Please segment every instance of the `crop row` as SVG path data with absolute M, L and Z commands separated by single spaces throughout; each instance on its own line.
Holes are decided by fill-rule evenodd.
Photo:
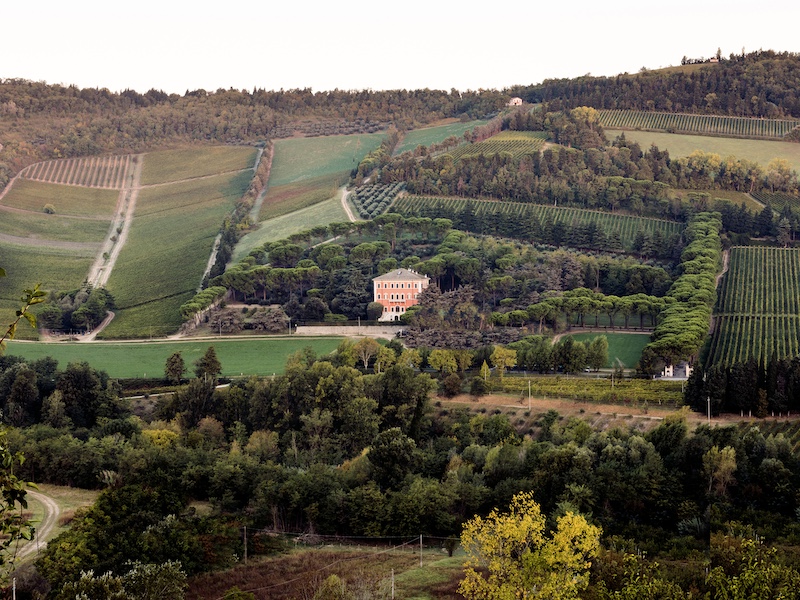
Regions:
M 537 132 L 504 132 L 485 141 L 462 145 L 448 152 L 456 160 L 469 156 L 480 155 L 492 155 L 507 152 L 517 157 L 540 152 L 545 143 L 544 134 Z
M 663 220 L 575 208 L 502 201 L 489 201 L 452 197 L 428 197 L 407 195 L 397 199 L 392 210 L 406 215 L 437 216 L 456 220 L 463 226 L 462 221 L 475 224 L 465 228 L 471 231 L 482 231 L 485 224 L 489 232 L 524 239 L 543 241 L 537 233 L 541 230 L 552 230 L 554 224 L 561 224 L 570 228 L 595 226 L 600 234 L 607 237 L 618 236 L 623 249 L 632 250 L 638 238 L 644 234 L 666 240 L 679 236 L 682 230 L 681 223 Z M 575 245 L 575 239 L 563 241 L 568 245 Z M 597 243 L 599 248 L 604 244 L 591 240 L 589 246 Z M 498 224 L 498 219 L 504 223 Z
M 131 156 L 108 156 L 98 157 L 54 160 L 33 164 L 23 171 L 21 176 L 27 179 L 49 183 L 116 189 L 123 188 L 124 180 L 130 161 Z
M 709 364 L 723 363 L 728 364 L 745 360 L 752 357 L 769 359 L 775 352 L 779 358 L 800 354 L 800 299 L 797 286 L 800 282 L 800 250 L 794 249 L 747 247 L 736 247 L 731 250 L 729 270 L 720 289 L 715 329 L 709 355 Z
M 752 192 L 751 195 L 758 201 L 768 205 L 776 211 L 780 211 L 787 205 L 794 210 L 800 210 L 800 197 L 796 195 L 779 192 L 775 193 L 763 192 Z
M 405 182 L 397 182 L 392 184 L 371 184 L 359 187 L 355 191 L 352 196 L 353 203 L 361 219 L 370 219 L 384 212 L 405 186 Z
M 612 128 L 652 130 L 674 132 L 707 134 L 749 138 L 782 139 L 800 125 L 800 121 L 794 120 L 760 119 L 741 117 L 653 112 L 626 110 L 600 110 L 600 121 L 605 128 Z

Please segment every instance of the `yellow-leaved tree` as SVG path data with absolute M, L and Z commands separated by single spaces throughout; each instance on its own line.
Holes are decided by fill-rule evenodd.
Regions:
M 495 508 L 486 518 L 476 517 L 465 524 L 460 540 L 467 554 L 466 574 L 459 587 L 459 592 L 469 599 L 479 600 L 509 600 L 543 598 L 554 600 L 565 600 L 577 598 L 579 592 L 588 586 L 590 564 L 599 550 L 600 528 L 588 523 L 584 517 L 570 512 L 559 518 L 555 530 L 549 535 L 545 529 L 545 517 L 530 491 L 514 495 L 508 512 L 501 513 Z

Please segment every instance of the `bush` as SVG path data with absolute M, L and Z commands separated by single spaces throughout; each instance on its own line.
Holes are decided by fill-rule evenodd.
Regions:
M 488 391 L 488 387 L 486 381 L 480 377 L 476 377 L 471 380 L 470 387 L 470 393 L 472 396 L 479 397 L 484 395 Z
M 56 210 L 53 204 L 49 203 L 45 204 L 43 208 L 43 212 L 47 214 L 55 214 Z
M 443 394 L 447 397 L 452 397 L 461 393 L 462 389 L 462 379 L 456 374 L 450 374 L 443 380 L 441 385 Z

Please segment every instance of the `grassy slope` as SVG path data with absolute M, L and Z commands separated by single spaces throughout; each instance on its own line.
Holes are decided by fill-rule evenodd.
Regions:
M 93 258 L 92 254 L 41 248 L 4 245 L 0 250 L 0 263 L 6 271 L 7 277 L 0 279 L 0 325 L 5 333 L 5 326 L 14 319 L 14 313 L 21 305 L 19 298 L 23 291 L 40 283 L 43 290 L 70 290 L 78 288 L 86 277 Z M 17 332 L 17 338 L 34 338 L 38 335 L 26 324 L 21 324 Z
M 337 188 L 347 181 L 349 173 L 367 153 L 377 148 L 385 136 L 381 133 L 309 138 L 295 138 L 276 141 L 269 186 L 259 217 L 262 221 L 289 213 L 318 203 L 334 196 Z
M 347 221 L 347 216 L 342 207 L 339 197 L 334 197 L 291 213 L 262 222 L 259 229 L 247 235 L 238 243 L 233 258 L 233 262 L 237 262 L 249 253 L 252 249 L 269 241 L 284 239 L 294 233 L 319 225 L 326 225 L 333 222 L 342 222 Z
M 252 167 L 254 162 L 257 150 L 251 147 L 243 146 L 219 146 L 215 147 L 202 147 L 153 152 L 145 155 L 141 184 L 146 185 L 176 181 L 198 177 L 223 173 Z
M 61 185 L 37 182 L 23 179 L 18 179 L 3 200 L 4 205 L 30 211 L 41 212 L 45 204 L 51 203 L 56 208 L 56 215 L 77 216 L 84 216 L 109 219 L 113 216 L 119 192 L 115 190 L 111 190 Z
M 745 193 L 725 190 L 708 190 L 704 192 L 707 192 L 713 200 L 722 199 L 738 206 L 744 202 L 746 208 L 752 212 L 758 213 L 762 210 L 764 205 L 759 202 L 752 197 Z M 701 193 L 705 191 L 701 190 L 683 190 L 679 189 L 675 190 L 677 194 L 688 201 L 688 195 L 691 193 Z
M 460 122 L 455 122 L 437 126 L 413 130 L 406 133 L 395 150 L 395 154 L 399 154 L 406 151 L 414 151 L 418 145 L 427 146 L 438 143 L 451 136 L 461 137 L 466 132 L 487 122 L 477 120 L 464 123 Z
M 132 342 L 83 344 L 77 343 L 23 343 L 14 341 L 9 344 L 7 354 L 21 356 L 31 360 L 50 355 L 57 360 L 62 369 L 70 362 L 85 361 L 97 369 L 106 371 L 111 377 L 122 378 L 163 376 L 166 359 L 175 352 L 181 352 L 187 367 L 192 368 L 193 362 L 202 356 L 209 346 L 214 346 L 225 376 L 255 375 L 266 376 L 283 372 L 287 358 L 292 353 L 310 346 L 320 355 L 332 352 L 341 343 L 341 338 L 313 338 L 296 336 L 289 338 L 267 338 L 211 339 L 144 343 Z
M 0 233 L 29 239 L 42 240 L 45 245 L 47 240 L 77 242 L 92 242 L 100 244 L 107 233 L 110 225 L 109 221 L 89 219 L 77 219 L 56 214 L 34 213 L 25 213 L 0 211 Z
M 751 160 L 765 166 L 774 158 L 785 158 L 793 169 L 800 171 L 800 144 L 785 142 L 712 137 L 708 136 L 662 133 L 639 131 L 624 131 L 626 138 L 636 141 L 645 150 L 653 143 L 661 149 L 667 149 L 673 158 L 687 156 L 696 149 L 716 153 L 723 157 L 732 155 L 738 158 Z M 613 139 L 623 132 L 619 130 L 612 130 L 606 129 L 607 139 Z
M 249 183 L 251 176 L 249 171 L 236 173 L 145 189 L 140 193 L 130 234 L 108 283 L 108 288 L 115 296 L 118 305 L 123 311 L 104 333 L 104 338 L 130 335 L 132 329 L 147 327 L 155 328 L 154 333 L 159 334 L 180 324 L 178 307 L 192 296 L 200 281 L 221 224 Z M 136 311 L 126 315 L 124 310 L 137 307 Z

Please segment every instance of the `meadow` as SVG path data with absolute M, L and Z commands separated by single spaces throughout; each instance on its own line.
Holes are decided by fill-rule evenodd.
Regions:
M 800 144 L 788 142 L 714 137 L 699 135 L 679 134 L 639 131 L 628 131 L 605 129 L 606 135 L 609 141 L 624 133 L 627 139 L 636 141 L 644 151 L 654 144 L 661 150 L 668 150 L 671 158 L 685 157 L 697 150 L 718 154 L 722 157 L 733 156 L 755 162 L 765 166 L 775 158 L 785 158 L 792 169 L 800 171 Z
M 346 183 L 350 173 L 369 152 L 379 147 L 385 136 L 381 133 L 338 136 L 282 139 L 275 142 L 273 159 L 268 188 L 258 220 L 263 221 L 290 213 L 334 197 L 338 188 Z
M 180 352 L 189 371 L 187 376 L 192 376 L 193 363 L 205 353 L 209 346 L 213 346 L 222 366 L 222 376 L 233 377 L 256 375 L 265 376 L 283 373 L 289 355 L 310 346 L 318 355 L 330 354 L 339 344 L 342 338 L 294 336 L 295 337 L 247 338 L 208 338 L 177 341 L 75 343 L 47 343 L 11 341 L 6 354 L 20 356 L 30 361 L 49 356 L 57 360 L 62 369 L 70 363 L 85 361 L 95 369 L 105 371 L 113 378 L 163 377 L 166 359 L 175 352 Z
M 118 336 L 126 319 L 124 310 L 154 302 L 161 307 L 149 311 L 152 321 L 138 323 L 139 327 L 171 327 L 179 323 L 177 308 L 192 295 L 199 285 L 221 224 L 249 184 L 251 172 L 242 172 L 181 182 L 171 185 L 145 189 L 140 192 L 129 236 L 109 280 L 107 287 L 115 297 L 118 308 L 122 310 L 119 321 L 115 320 L 103 335 Z
M 43 214 L 43 209 L 46 204 L 51 204 L 55 209 L 55 215 L 66 216 L 104 218 L 110 220 L 114 214 L 119 193 L 115 190 L 60 185 L 49 183 L 37 182 L 19 178 L 3 199 L 3 205 L 15 208 Z
M 4 245 L 0 254 L 0 264 L 5 269 L 7 277 L 0 279 L 0 325 L 5 333 L 5 326 L 13 320 L 17 309 L 21 306 L 20 299 L 25 289 L 33 288 L 37 283 L 41 284 L 41 289 L 47 291 L 58 290 L 65 291 L 79 288 L 87 273 L 94 258 L 94 252 L 67 250 L 39 247 L 26 247 L 11 245 Z M 34 339 L 39 335 L 23 322 L 16 333 L 18 338 Z
M 19 212 L 0 210 L 0 233 L 17 237 L 35 240 L 43 246 L 47 245 L 48 240 L 85 243 L 98 243 L 98 248 L 108 232 L 110 225 L 110 221 L 85 218 L 81 219 L 54 214 Z
M 617 358 L 621 362 L 624 368 L 633 369 L 639 361 L 643 349 L 650 340 L 650 334 L 595 333 L 578 333 L 572 335 L 573 339 L 583 342 L 590 341 L 596 337 L 602 336 L 606 337 L 608 344 L 608 354 L 609 360 L 605 367 L 612 368 L 617 366 Z
M 743 203 L 748 210 L 756 214 L 760 212 L 764 206 L 758 199 L 756 195 L 751 195 L 746 193 L 729 190 L 707 190 L 700 193 L 708 193 L 712 206 L 714 201 L 721 200 L 739 206 Z M 688 203 L 690 194 L 697 194 L 699 190 L 679 189 L 673 189 L 673 190 L 679 198 Z
M 200 147 L 152 152 L 145 154 L 141 179 L 141 185 L 150 185 L 177 181 L 199 177 L 221 174 L 253 167 L 257 151 L 254 147 L 247 146 L 216 146 L 212 147 Z
M 258 229 L 249 233 L 242 238 L 237 245 L 231 262 L 237 262 L 247 255 L 253 249 L 267 242 L 285 239 L 291 235 L 318 225 L 327 225 L 334 222 L 346 222 L 348 218 L 341 204 L 340 197 L 337 196 L 284 215 L 270 219 L 261 223 Z
M 476 120 L 467 122 L 454 122 L 446 124 L 412 130 L 406 133 L 400 141 L 397 146 L 394 153 L 399 154 L 406 151 L 414 151 L 419 145 L 428 146 L 439 143 L 452 136 L 461 137 L 466 132 L 486 123 L 486 121 Z

